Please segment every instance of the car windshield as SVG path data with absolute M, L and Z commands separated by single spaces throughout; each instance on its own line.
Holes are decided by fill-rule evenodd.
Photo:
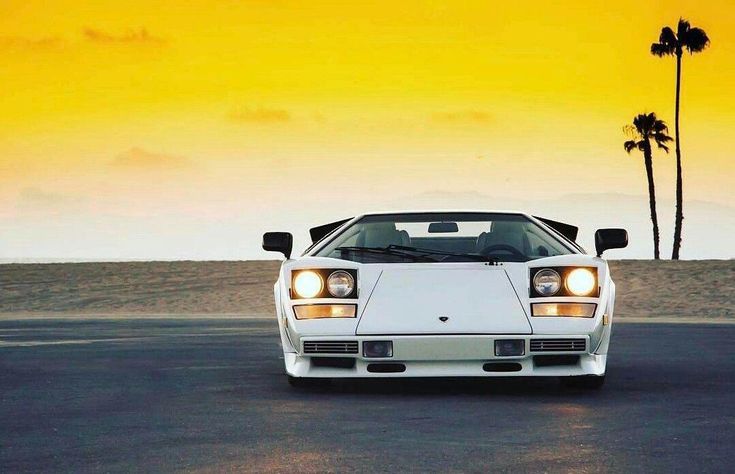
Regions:
M 402 214 L 386 214 L 365 216 L 337 233 L 328 243 L 320 248 L 314 255 L 368 263 L 409 262 L 459 262 L 466 261 L 523 262 L 544 257 L 575 253 L 571 244 L 567 244 L 548 230 L 522 215 L 497 213 L 406 213 Z

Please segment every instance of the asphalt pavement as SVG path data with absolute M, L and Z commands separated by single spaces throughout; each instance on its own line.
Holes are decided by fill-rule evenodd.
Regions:
M 606 387 L 597 392 L 563 389 L 555 380 L 441 379 L 341 382 L 323 387 L 296 390 L 286 383 L 274 319 L 58 319 L 0 320 L 0 472 L 35 471 L 93 472 L 165 471 L 328 472 L 358 471 L 379 472 L 471 471 L 486 472 L 733 472 L 735 468 L 735 325 L 647 324 L 615 324 Z

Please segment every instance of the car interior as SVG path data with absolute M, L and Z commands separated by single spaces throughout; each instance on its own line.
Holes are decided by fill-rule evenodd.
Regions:
M 374 249 L 383 249 L 393 246 L 407 247 L 457 253 L 487 255 L 510 261 L 525 261 L 546 256 L 570 253 L 569 249 L 539 226 L 529 220 L 514 219 L 476 222 L 396 222 L 392 221 L 357 223 L 335 239 L 339 244 L 331 247 L 354 247 Z M 329 256 L 338 256 L 339 252 L 333 253 Z

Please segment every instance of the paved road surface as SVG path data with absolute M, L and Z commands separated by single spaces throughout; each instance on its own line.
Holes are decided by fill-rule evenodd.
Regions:
M 614 355 L 609 361 L 607 386 L 598 393 L 563 391 L 555 381 L 495 381 L 433 380 L 339 384 L 333 388 L 303 391 L 290 388 L 283 377 L 274 321 L 270 320 L 48 320 L 0 321 L 0 472 L 37 470 L 86 471 L 316 471 L 421 471 L 606 472 L 734 471 L 735 467 L 735 325 L 617 324 L 613 338 Z

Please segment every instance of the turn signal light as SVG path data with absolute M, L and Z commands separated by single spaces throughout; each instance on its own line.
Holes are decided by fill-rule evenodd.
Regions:
M 594 316 L 596 304 L 592 303 L 534 303 L 532 306 L 532 315 L 535 317 L 581 317 L 590 318 Z
M 307 319 L 336 318 L 354 318 L 356 314 L 356 305 L 332 304 L 317 304 L 313 305 L 300 305 L 294 306 L 294 310 L 297 320 Z

